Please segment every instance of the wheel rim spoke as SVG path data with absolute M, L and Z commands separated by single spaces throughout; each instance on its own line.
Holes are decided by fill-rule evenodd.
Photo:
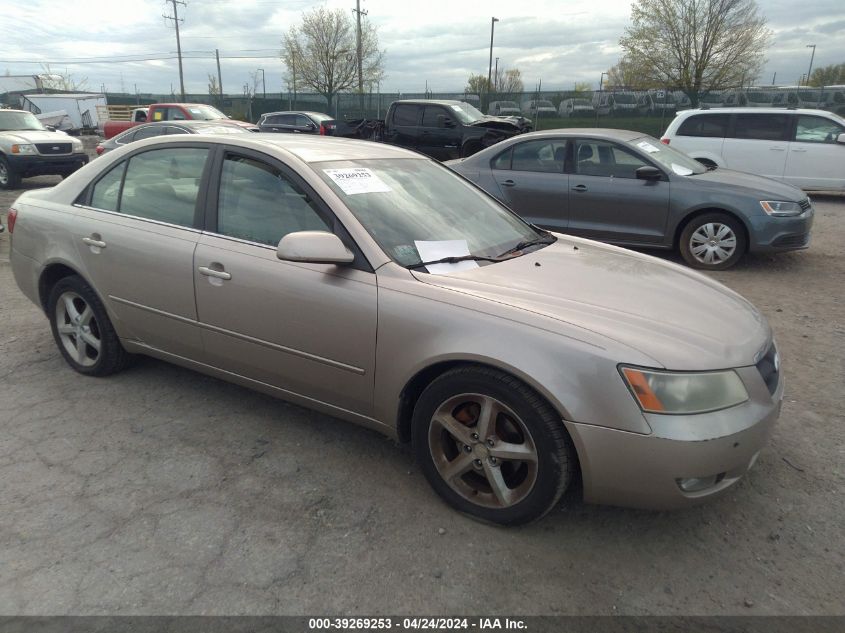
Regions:
M 74 335 L 76 330 L 74 326 L 64 323 L 66 324 L 61 324 L 57 326 L 58 332 L 63 335 Z
M 87 353 L 87 349 L 86 344 L 82 337 L 78 337 L 76 341 L 75 350 L 76 351 L 75 358 L 78 363 L 83 364 L 88 360 Z
M 462 475 L 471 469 L 473 465 L 473 457 L 471 453 L 461 453 L 444 468 L 441 472 L 443 477 L 446 481 L 450 481 L 456 477 Z
M 512 492 L 505 482 L 501 469 L 492 465 L 485 461 L 484 464 L 484 473 L 492 491 L 498 501 L 501 505 L 506 507 L 512 504 Z
M 477 426 L 477 432 L 482 441 L 495 433 L 495 419 L 499 412 L 492 398 L 485 397 L 480 404 L 480 409 Z
M 84 310 L 80 315 L 79 319 L 81 325 L 85 326 L 89 325 L 93 317 L 93 312 L 90 306 L 86 305 Z
M 524 444 L 499 443 L 489 449 L 489 454 L 494 457 L 501 460 L 537 462 L 537 456 L 535 451 L 530 447 Z
M 99 339 L 94 336 L 91 332 L 83 332 L 81 335 L 81 339 L 88 345 L 92 348 L 99 353 L 101 344 Z
M 74 303 L 74 296 L 70 294 L 63 295 L 63 299 L 65 311 L 70 321 L 74 323 L 79 319 L 80 315 Z
M 463 424 L 450 415 L 441 414 L 434 419 L 441 426 L 455 439 L 465 445 L 471 444 L 470 432 L 468 428 Z

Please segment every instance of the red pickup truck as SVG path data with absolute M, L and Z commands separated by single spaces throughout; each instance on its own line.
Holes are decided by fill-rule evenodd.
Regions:
M 119 121 L 106 121 L 103 126 L 104 137 L 108 139 L 127 130 L 132 127 L 145 122 L 152 122 L 172 120 L 224 120 L 257 132 L 258 128 L 254 124 L 233 120 L 215 108 L 204 104 L 182 103 L 164 103 L 150 105 L 145 120 Z M 133 120 L 141 117 L 133 116 Z

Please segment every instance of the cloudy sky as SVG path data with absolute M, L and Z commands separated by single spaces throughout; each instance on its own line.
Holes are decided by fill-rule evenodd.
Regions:
M 381 46 L 386 50 L 386 80 L 381 87 L 385 91 L 422 92 L 427 86 L 434 91 L 461 91 L 470 73 L 487 73 L 491 16 L 497 16 L 494 51 L 501 67 L 519 67 L 527 90 L 541 80 L 543 89 L 569 89 L 577 82 L 588 82 L 597 87 L 600 75 L 620 58 L 618 41 L 630 19 L 630 0 L 553 0 L 505 1 L 431 0 L 424 3 L 405 0 L 362 0 L 362 7 L 379 30 Z M 165 0 L 0 0 L 0 73 L 27 74 L 43 72 L 41 62 L 49 62 L 52 69 L 68 73 L 76 80 L 87 78 L 87 88 L 160 93 L 179 89 L 176 59 L 152 59 L 175 57 L 175 33 L 161 15 L 173 11 Z M 207 92 L 207 74 L 216 72 L 213 50 L 220 49 L 224 91 L 241 94 L 251 72 L 263 67 L 268 92 L 286 91 L 278 51 L 282 33 L 298 21 L 302 12 L 322 4 L 311 0 L 187 0 L 187 7 L 179 6 L 187 92 Z M 776 72 L 778 84 L 793 84 L 807 71 L 811 51 L 806 44 L 817 44 L 814 67 L 845 62 L 845 0 L 757 0 L 774 34 L 760 83 L 769 84 Z M 354 0 L 326 0 L 322 5 L 351 11 Z

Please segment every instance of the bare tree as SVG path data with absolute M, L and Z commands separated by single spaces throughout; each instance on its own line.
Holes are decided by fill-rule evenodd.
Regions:
M 632 7 L 632 25 L 626 29 L 620 43 L 629 61 L 642 70 L 652 85 L 676 87 L 683 90 L 695 106 L 701 93 L 738 86 L 751 81 L 758 75 L 764 60 L 763 56 L 771 36 L 764 17 L 759 12 L 755 0 L 637 0 Z
M 496 81 L 496 93 L 507 95 L 515 95 L 523 92 L 524 86 L 519 69 L 499 69 Z
M 63 73 L 53 71 L 49 64 L 41 64 L 43 72 L 41 75 L 41 81 L 43 89 L 47 90 L 68 91 L 80 91 L 87 90 L 87 77 L 79 80 L 74 79 L 72 75 L 66 71 Z
M 468 94 L 475 94 L 479 95 L 483 94 L 487 94 L 491 92 L 489 83 L 487 77 L 480 74 L 471 74 L 467 81 L 467 85 L 465 87 L 464 92 Z
M 303 14 L 301 26 L 291 28 L 282 41 L 281 58 L 288 70 L 288 83 L 296 89 L 297 85 L 309 87 L 326 98 L 329 112 L 337 94 L 351 89 L 357 85 L 356 29 L 352 17 L 341 9 L 329 10 L 322 6 Z M 380 82 L 384 77 L 384 51 L 379 49 L 377 31 L 371 23 L 363 22 L 361 31 L 362 71 L 365 84 Z
M 208 75 L 208 92 L 209 96 L 214 97 L 218 97 L 220 94 L 220 88 L 218 84 L 218 80 L 217 76 L 209 73 Z
M 808 84 L 812 86 L 819 87 L 834 85 L 845 84 L 845 63 L 841 64 L 835 64 L 824 67 L 817 68 L 813 71 Z

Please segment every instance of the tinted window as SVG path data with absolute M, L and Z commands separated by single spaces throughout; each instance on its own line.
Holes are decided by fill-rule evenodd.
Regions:
M 278 124 L 284 125 L 288 125 L 292 126 L 296 124 L 296 116 L 298 115 L 292 114 L 286 114 L 279 117 Z
M 268 116 L 264 119 L 263 124 L 277 124 L 281 122 L 281 116 L 277 115 L 273 116 Z
M 166 126 L 167 133 L 168 135 L 181 134 L 188 134 L 192 133 L 188 130 L 180 127 Z M 202 128 L 198 128 L 197 131 L 200 133 L 206 133 L 206 129 Z
M 187 118 L 184 112 L 179 108 L 172 107 L 167 109 L 167 120 L 186 120 Z
M 566 142 L 559 140 L 538 140 L 516 144 L 513 148 L 511 169 L 517 171 L 562 173 L 565 159 L 566 147 Z
M 417 105 L 401 104 L 395 107 L 393 119 L 394 124 L 399 125 L 416 126 L 418 121 L 420 106 Z
M 575 173 L 583 175 L 624 178 L 636 178 L 636 169 L 649 164 L 636 154 L 615 144 L 603 141 L 585 140 L 576 142 L 575 153 Z
M 736 115 L 733 138 L 779 141 L 786 140 L 790 122 L 788 114 L 762 114 L 742 113 Z
M 121 181 L 126 163 L 124 161 L 114 167 L 96 183 L 93 189 L 90 206 L 106 210 L 117 211 Z
M 199 186 L 208 150 L 199 148 L 168 148 L 149 151 L 133 156 L 129 161 L 119 208 L 119 212 L 183 226 L 194 226 L 194 214 Z
M 155 126 L 144 127 L 139 129 L 135 134 L 132 140 L 136 141 L 161 135 L 164 135 L 166 132 L 166 126 L 153 125 Z
M 452 117 L 449 115 L 447 110 L 441 107 L 426 106 L 424 110 L 422 124 L 423 127 L 447 127 L 445 121 L 453 121 Z M 444 117 L 444 124 L 439 123 L 438 117 Z
M 795 141 L 802 142 L 835 143 L 839 134 L 845 133 L 845 128 L 833 121 L 823 117 L 807 115 L 798 115 L 797 124 L 795 135 Z
M 702 115 L 691 116 L 682 122 L 676 135 L 683 136 L 710 137 L 717 137 L 721 138 L 726 137 L 730 115 L 720 114 L 700 114 Z
M 276 246 L 282 237 L 292 232 L 310 230 L 330 230 L 308 195 L 272 166 L 249 158 L 231 155 L 224 160 L 219 194 L 218 215 L 218 233 L 255 242 Z
M 296 115 L 296 121 L 295 125 L 299 127 L 306 127 L 313 124 L 310 119 L 304 115 Z

